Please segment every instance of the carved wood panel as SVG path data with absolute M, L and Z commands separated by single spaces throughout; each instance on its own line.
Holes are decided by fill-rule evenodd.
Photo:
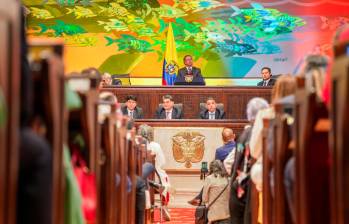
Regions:
M 264 97 L 269 103 L 271 96 L 271 88 L 251 87 L 150 87 L 140 87 L 135 86 L 133 87 L 111 87 L 105 88 L 101 91 L 112 91 L 118 98 L 119 102 L 124 102 L 127 95 L 131 94 L 137 96 L 138 106 L 142 107 L 145 119 L 150 119 L 155 117 L 155 112 L 159 104 L 162 103 L 162 96 L 168 94 L 173 96 L 175 103 L 183 103 L 184 118 L 189 119 L 194 119 L 198 117 L 200 111 L 199 106 L 200 102 L 205 102 L 208 97 L 213 97 L 217 103 L 223 103 L 225 110 L 227 119 L 246 119 L 246 108 L 248 101 L 254 97 Z

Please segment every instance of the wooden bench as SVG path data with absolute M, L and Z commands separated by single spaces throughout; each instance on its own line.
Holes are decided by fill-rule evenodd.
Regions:
M 100 198 L 98 206 L 98 220 L 102 223 L 118 223 L 118 216 L 119 214 L 117 208 L 118 198 L 116 184 L 116 175 L 118 172 L 118 164 L 120 160 L 120 154 L 115 150 L 117 142 L 115 137 L 116 135 L 116 117 L 112 114 L 107 117 L 102 125 L 101 140 L 101 150 L 103 151 L 104 159 L 104 163 L 101 164 L 100 184 L 98 186 L 98 194 Z
M 70 76 L 66 77 L 66 81 L 69 82 L 76 80 L 81 80 L 88 81 L 89 87 L 87 90 L 77 90 L 78 93 L 82 102 L 82 108 L 74 110 L 70 112 L 70 121 L 74 126 L 73 128 L 82 133 L 86 145 L 87 153 L 87 165 L 91 171 L 95 173 L 97 168 L 97 154 L 98 152 L 97 147 L 98 145 L 96 141 L 97 137 L 97 109 L 96 105 L 98 104 L 98 91 L 99 77 L 95 76 L 78 75 L 74 76 Z
M 284 181 L 284 173 L 286 164 L 292 154 L 292 152 L 289 148 L 290 139 L 291 135 L 289 126 L 287 123 L 287 118 L 284 112 L 284 108 L 282 104 L 275 104 L 274 107 L 276 116 L 274 120 L 274 125 L 273 129 L 274 135 L 274 146 L 273 150 L 274 152 L 272 156 L 274 167 L 274 207 L 273 207 L 275 223 L 292 223 L 290 213 L 288 209 L 287 201 L 286 197 Z
M 330 115 L 332 123 L 331 132 L 330 136 L 331 136 L 331 190 L 331 219 L 333 223 L 340 224 L 349 223 L 349 197 L 348 193 L 349 185 L 349 156 L 348 152 L 349 146 L 349 125 L 348 116 L 349 106 L 348 102 L 349 92 L 349 59 L 347 53 L 349 42 L 345 42 L 335 46 L 335 61 L 333 67 L 331 84 L 332 82 L 332 90 L 330 111 Z
M 20 3 L 15 1 L 5 0 L 0 1 L 0 66 L 0 88 L 3 94 L 7 110 L 7 117 L 4 126 L 0 127 L 0 202 L 0 223 L 12 224 L 16 224 L 16 202 L 18 171 L 18 166 L 19 146 L 18 142 L 20 119 L 20 89 L 21 67 L 21 38 Z
M 263 191 L 262 196 L 262 203 L 263 223 L 274 223 L 273 218 L 273 211 L 272 211 L 274 203 L 273 204 L 273 199 L 271 195 L 270 180 L 269 182 L 270 173 L 272 166 L 272 162 L 269 158 L 268 150 L 269 144 L 268 140 L 269 130 L 271 127 L 271 120 L 269 119 L 263 119 L 263 141 L 262 139 L 263 145 L 263 164 L 262 162 L 263 168 L 263 183 L 262 187 Z
M 63 147 L 65 139 L 65 135 L 67 132 L 67 122 L 64 92 L 64 69 L 62 60 L 57 56 L 53 54 L 48 54 L 43 58 L 32 65 L 36 69 L 32 72 L 34 83 L 34 107 L 39 110 L 37 112 L 43 121 L 47 129 L 46 138 L 52 147 L 53 163 L 53 196 L 52 200 L 53 204 L 53 223 L 63 223 L 64 217 L 64 178 L 65 180 L 63 162 Z
M 126 223 L 134 224 L 136 220 L 135 221 L 136 203 L 136 186 L 137 182 L 136 177 L 137 159 L 136 161 L 137 155 L 136 156 L 137 151 L 135 149 L 135 140 L 136 130 L 133 126 L 132 123 L 128 123 L 127 125 L 126 146 L 126 156 L 128 159 L 128 167 L 127 174 L 130 179 L 131 183 L 131 190 L 127 195 L 127 201 L 128 205 L 127 212 L 127 216 L 128 222 Z
M 326 223 L 330 223 L 330 211 L 329 207 L 330 203 L 329 188 L 330 179 L 329 178 L 329 144 L 328 140 L 329 126 L 328 114 L 325 106 L 317 101 L 315 93 L 311 92 L 304 87 L 305 82 L 304 78 L 297 78 L 297 87 L 295 105 L 295 116 L 294 131 L 295 149 L 294 153 L 295 157 L 296 174 L 295 195 L 296 223 L 303 224 L 318 223 L 316 224 Z

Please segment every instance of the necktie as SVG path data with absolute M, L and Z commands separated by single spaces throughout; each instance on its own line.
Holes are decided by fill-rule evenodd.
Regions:
M 133 111 L 130 111 L 129 117 L 132 119 L 133 119 Z
M 166 112 L 166 119 L 171 119 L 171 113 L 170 112 Z
M 263 86 L 267 86 L 267 82 L 265 80 L 263 83 Z
M 215 118 L 215 114 L 213 113 L 209 113 L 209 118 L 210 120 L 214 120 Z
M 190 67 L 188 67 L 188 74 L 192 74 L 192 68 Z

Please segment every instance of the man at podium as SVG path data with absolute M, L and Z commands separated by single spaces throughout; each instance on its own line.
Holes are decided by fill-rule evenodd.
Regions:
M 193 66 L 192 56 L 190 55 L 186 55 L 183 60 L 184 60 L 185 67 L 179 69 L 178 74 L 174 83 L 174 85 L 205 85 L 205 82 L 203 77 L 199 68 Z

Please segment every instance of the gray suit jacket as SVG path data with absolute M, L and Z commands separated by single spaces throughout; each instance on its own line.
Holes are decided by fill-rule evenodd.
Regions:
M 216 109 L 215 114 L 215 119 L 224 119 L 225 115 L 225 112 L 218 109 Z M 207 109 L 205 110 L 200 112 L 200 118 L 203 119 L 209 119 L 209 113 Z
M 141 108 L 137 106 L 134 110 L 133 115 L 133 119 L 143 119 L 143 113 L 142 108 Z M 128 115 L 127 106 L 125 106 L 121 108 L 121 110 L 124 115 Z
M 274 85 L 276 81 L 276 79 L 270 78 L 270 80 L 268 82 L 267 86 L 274 86 Z M 257 86 L 263 86 L 263 81 L 264 83 L 263 79 L 261 82 L 257 83 Z
M 181 110 L 176 107 L 173 107 L 172 112 L 172 119 L 181 119 L 183 118 L 183 114 Z M 157 109 L 155 118 L 158 119 L 166 119 L 166 112 L 165 110 L 162 106 Z

